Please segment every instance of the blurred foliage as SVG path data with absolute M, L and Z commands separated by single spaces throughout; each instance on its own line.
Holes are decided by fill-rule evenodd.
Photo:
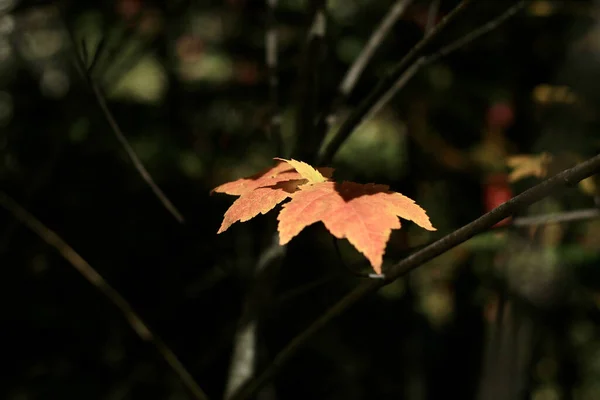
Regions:
M 249 0 L 201 1 L 112 0 L 104 2 L 0 0 L 0 187 L 60 235 L 128 299 L 185 364 L 211 398 L 222 397 L 234 337 L 250 272 L 269 240 L 274 218 L 267 215 L 215 235 L 230 198 L 208 195 L 211 188 L 271 165 L 278 144 L 266 132 L 273 113 L 265 63 L 266 2 Z M 592 220 L 516 228 L 505 225 L 476 237 L 431 262 L 359 304 L 324 329 L 285 366 L 273 384 L 278 398 L 359 399 L 517 398 L 510 393 L 537 400 L 600 398 L 600 220 Z M 384 268 L 406 256 L 409 251 L 459 227 L 539 181 L 535 176 L 508 183 L 507 156 L 549 153 L 565 161 L 564 168 L 599 151 L 600 3 L 592 0 L 570 1 L 532 0 L 525 10 L 497 29 L 420 72 L 379 114 L 359 127 L 337 153 L 333 165 L 338 179 L 384 183 L 416 200 L 427 210 L 438 233 L 423 232 L 406 222 L 389 242 Z M 39 238 L 0 211 L 0 263 L 6 276 L 0 282 L 6 366 L 0 391 L 2 399 L 190 399 L 178 379 L 151 346 L 141 342 L 111 304 Z M 362 279 L 344 269 L 346 263 L 355 273 L 369 269 L 363 257 L 341 240 L 341 260 L 324 228 L 313 225 L 290 244 L 276 289 L 277 299 L 261 322 L 261 339 L 267 348 L 260 361 L 262 366 L 298 332 Z M 279 100 L 284 154 L 302 140 L 294 130 L 299 88 L 298 72 L 310 17 L 308 0 L 279 0 L 277 11 Z M 334 88 L 394 1 L 328 1 L 327 71 L 322 71 L 324 88 Z M 379 78 L 422 37 L 431 2 L 415 0 L 377 51 L 341 113 L 342 118 L 373 88 Z M 102 49 L 91 74 L 105 92 L 116 120 L 153 178 L 186 217 L 181 226 L 167 213 L 131 164 L 73 61 L 76 50 L 85 56 L 88 67 L 97 49 Z M 501 13 L 512 1 L 479 2 L 431 46 L 436 49 Z M 594 184 L 558 194 L 522 212 L 522 216 L 594 207 Z M 458 3 L 454 0 L 441 0 L 438 20 Z M 73 32 L 79 49 L 71 47 L 64 22 Z

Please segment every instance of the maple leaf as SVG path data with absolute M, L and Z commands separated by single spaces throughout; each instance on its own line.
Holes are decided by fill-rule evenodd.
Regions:
M 278 217 L 278 227 L 281 245 L 286 244 L 306 227 L 321 220 L 327 229 L 336 237 L 340 239 L 345 238 L 368 259 L 376 273 L 381 274 L 383 255 L 392 230 L 401 228 L 399 217 L 412 221 L 427 230 L 436 230 L 431 224 L 426 212 L 411 199 L 396 192 L 390 191 L 388 186 L 377 184 L 360 184 L 352 182 L 337 183 L 329 180 L 333 172 L 331 168 L 315 168 L 301 161 L 278 158 L 280 163 L 248 178 L 244 178 L 218 186 L 211 192 L 218 192 L 240 196 L 226 212 L 222 223 L 217 233 L 222 233 L 237 221 L 245 222 L 259 214 L 265 214 L 286 199 L 291 198 L 290 202 L 284 205 Z
M 221 225 L 217 233 L 221 233 L 228 229 L 234 222 L 246 222 L 259 214 L 265 214 L 271 210 L 280 203 L 285 200 L 302 184 L 308 182 L 304 179 L 294 180 L 278 182 L 272 185 L 257 188 L 252 191 L 242 194 L 230 207 L 226 212 Z
M 239 196 L 252 191 L 257 188 L 274 185 L 280 182 L 288 181 L 292 180 L 303 179 L 303 176 L 295 170 L 294 166 L 290 165 L 287 160 L 277 159 L 284 161 L 277 164 L 276 166 L 265 169 L 252 176 L 225 183 L 213 189 L 211 193 L 216 192 Z M 331 177 L 333 173 L 333 168 L 325 167 L 317 169 L 326 177 Z
M 561 152 L 554 155 L 547 153 L 542 153 L 538 155 L 516 155 L 507 158 L 506 163 L 513 170 L 509 176 L 509 181 L 514 182 L 530 176 L 540 178 L 552 176 L 567 168 L 571 167 L 577 163 L 582 162 L 582 159 L 576 154 L 565 152 Z M 587 195 L 594 196 L 598 191 L 597 185 L 594 177 L 589 177 L 580 181 L 578 185 L 581 191 Z
M 228 229 L 235 222 L 245 222 L 260 214 L 265 214 L 287 198 L 302 184 L 310 183 L 314 180 L 324 181 L 334 173 L 332 168 L 324 167 L 317 170 L 302 162 L 294 160 L 277 159 L 282 161 L 275 166 L 264 170 L 248 178 L 242 178 L 219 186 L 211 191 L 240 196 L 225 213 L 222 223 L 217 233 L 221 233 Z M 305 179 L 303 175 L 296 170 L 296 166 L 311 179 Z
M 542 153 L 538 155 L 517 155 L 508 157 L 506 162 L 509 167 L 513 169 L 509 176 L 509 182 L 514 182 L 529 177 L 543 178 L 547 176 L 549 164 L 552 160 L 552 156 L 547 153 Z
M 290 202 L 285 204 L 278 217 L 279 223 L 280 245 L 286 244 L 306 227 L 321 220 L 327 229 L 338 239 L 347 238 L 349 242 L 369 260 L 376 273 L 380 274 L 384 251 L 392 229 L 399 229 L 401 225 L 398 217 L 411 220 L 423 228 L 431 231 L 436 230 L 431 224 L 426 212 L 411 199 L 398 193 L 390 191 L 388 185 L 372 184 L 360 184 L 346 181 L 340 184 L 332 181 L 309 186 L 302 186 L 294 193 Z

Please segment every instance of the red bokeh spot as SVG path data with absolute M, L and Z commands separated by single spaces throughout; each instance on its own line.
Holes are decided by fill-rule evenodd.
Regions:
M 178 58 L 184 62 L 190 61 L 194 61 L 198 59 L 204 50 L 204 42 L 200 38 L 190 35 L 182 35 L 177 39 L 176 46 L 176 51 Z
M 132 18 L 138 14 L 141 10 L 142 0 L 117 0 L 116 5 L 116 13 L 122 16 L 124 19 L 128 20 Z
M 505 129 L 512 125 L 514 121 L 514 111 L 512 105 L 506 102 L 498 102 L 493 104 L 488 108 L 487 115 L 487 122 L 488 126 L 492 128 L 496 128 Z
M 495 173 L 488 177 L 483 185 L 483 199 L 485 212 L 488 212 L 509 200 L 513 197 L 512 190 L 508 181 L 507 173 Z M 497 223 L 494 227 L 506 225 L 509 223 L 511 218 L 509 217 Z
M 241 61 L 236 63 L 235 68 L 235 74 L 236 80 L 240 83 L 247 85 L 251 85 L 256 83 L 258 79 L 259 73 L 257 64 L 252 62 Z

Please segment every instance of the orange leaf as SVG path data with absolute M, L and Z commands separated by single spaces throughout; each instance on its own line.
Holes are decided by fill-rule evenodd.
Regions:
M 220 228 L 217 233 L 221 233 L 228 229 L 232 224 L 238 221 L 243 222 L 248 221 L 260 213 L 265 214 L 271 210 L 278 204 L 285 200 L 296 190 L 298 186 L 307 182 L 303 179 L 275 183 L 274 185 L 257 188 L 254 190 L 243 194 L 237 199 L 226 212 Z
M 294 167 L 286 162 L 279 162 L 276 166 L 265 169 L 258 173 L 249 177 L 226 183 L 214 188 L 211 192 L 216 192 L 239 196 L 252 191 L 257 188 L 266 186 L 275 185 L 280 182 L 288 181 L 292 180 L 303 179 L 303 176 L 294 169 Z M 332 168 L 323 167 L 318 170 L 329 178 L 334 173 Z
M 271 210 L 278 204 L 291 197 L 291 202 L 285 204 L 278 217 L 279 222 L 278 227 L 281 245 L 286 244 L 306 227 L 321 220 L 327 229 L 337 238 L 347 238 L 351 244 L 366 256 L 375 271 L 380 275 L 384 251 L 392 229 L 399 229 L 401 225 L 398 217 L 410 220 L 427 230 L 435 230 L 425 211 L 409 198 L 391 191 L 387 185 L 368 184 L 364 185 L 352 182 L 336 183 L 328 180 L 334 169 L 324 167 L 315 169 L 302 161 L 279 159 L 280 163 L 255 175 L 221 185 L 212 191 L 240 196 L 225 213 L 222 224 L 217 233 L 222 233 L 234 223 L 247 221 L 259 214 L 264 214 Z
M 364 185 L 352 182 L 344 182 L 340 184 L 333 182 L 324 182 L 302 187 L 291 195 L 292 200 L 284 206 L 278 217 L 279 223 L 280 245 L 286 244 L 306 227 L 321 220 L 327 229 L 337 238 L 347 238 L 352 245 L 366 256 L 376 273 L 380 274 L 384 251 L 392 229 L 399 229 L 401 225 L 398 217 L 410 220 L 428 230 L 435 230 L 424 210 L 409 198 L 391 191 L 387 185 L 368 184 Z

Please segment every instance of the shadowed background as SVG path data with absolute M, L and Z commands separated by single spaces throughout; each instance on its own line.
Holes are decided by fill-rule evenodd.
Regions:
M 301 71 L 312 11 L 319 3 L 306 0 L 279 0 L 273 20 L 266 2 L 249 0 L 191 1 L 114 0 L 99 2 L 53 2 L 0 0 L 0 187 L 73 247 L 125 298 L 180 359 L 210 398 L 221 398 L 226 385 L 235 335 L 255 266 L 271 241 L 274 212 L 215 234 L 233 197 L 208 194 L 212 188 L 272 165 L 274 156 L 287 157 L 305 142 L 295 118 L 307 105 L 319 107 L 333 96 L 343 76 L 395 1 L 327 0 L 327 30 L 313 75 Z M 286 364 L 261 399 L 409 399 L 470 398 L 592 399 L 600 397 L 600 277 L 598 273 L 600 220 L 590 220 L 495 231 L 480 235 L 367 298 L 321 331 Z M 421 70 L 381 111 L 355 131 L 334 156 L 335 179 L 382 183 L 416 200 L 427 212 L 439 233 L 428 233 L 405 221 L 389 242 L 383 270 L 415 247 L 461 226 L 539 181 L 533 177 L 508 183 L 506 156 L 550 152 L 565 164 L 597 154 L 599 147 L 600 2 L 535 0 L 497 29 Z M 57 253 L 4 210 L 0 211 L 2 354 L 7 372 L 1 377 L 0 396 L 7 399 L 192 399 L 154 347 L 137 337 L 119 311 Z M 366 260 L 345 241 L 339 241 L 339 254 L 322 224 L 315 224 L 294 239 L 286 250 L 269 303 L 260 318 L 259 370 L 302 329 L 360 281 L 369 270 Z M 414 0 L 381 44 L 337 115 L 341 121 L 423 35 L 429 21 L 437 22 L 459 2 Z M 98 48 L 102 48 L 90 73 L 129 143 L 158 186 L 186 219 L 182 225 L 166 210 L 131 162 L 75 60 L 79 55 L 89 64 Z M 515 2 L 495 1 L 473 5 L 427 48 L 431 53 L 497 16 Z M 529 208 L 522 215 L 563 212 L 594 207 L 594 188 L 560 193 Z M 275 21 L 278 41 L 278 87 L 274 98 L 265 61 L 265 32 Z M 303 101 L 304 77 L 318 77 L 320 95 Z M 271 127 L 274 116 L 280 118 L 281 142 Z M 73 48 L 66 24 L 79 48 Z

